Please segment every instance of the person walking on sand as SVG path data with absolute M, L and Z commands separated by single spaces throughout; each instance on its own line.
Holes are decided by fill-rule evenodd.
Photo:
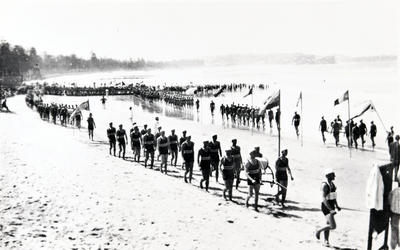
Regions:
M 365 141 L 364 137 L 367 133 L 367 128 L 365 124 L 364 122 L 363 124 L 363 120 L 360 120 L 360 125 L 358 126 L 359 128 L 360 137 L 361 137 L 362 148 L 364 148 L 364 145 L 366 141 Z
M 96 126 L 94 120 L 92 116 L 92 113 L 90 113 L 88 118 L 87 120 L 88 124 L 88 128 L 89 138 L 90 139 L 93 141 L 93 133 L 94 129 Z
M 212 116 L 214 115 L 215 105 L 215 104 L 212 99 L 210 103 L 210 108 Z
M 194 154 L 194 144 L 191 140 L 191 136 L 187 136 L 186 139 L 186 141 L 182 144 L 181 149 L 182 157 L 184 161 L 185 169 L 184 178 L 184 180 L 187 184 L 187 176 L 189 173 L 189 183 L 191 183 L 192 179 L 193 172 Z
M 236 181 L 236 189 L 238 189 L 240 181 L 240 174 L 242 167 L 242 163 L 241 150 L 239 146 L 237 146 L 237 139 L 233 139 L 232 142 L 231 151 L 234 162 L 234 166 Z
M 324 120 L 324 116 L 322 116 L 319 127 L 320 131 L 321 131 L 322 139 L 325 144 L 326 140 L 324 133 L 327 132 L 327 123 L 325 119 Z
M 173 165 L 176 167 L 178 155 L 178 138 L 176 134 L 175 133 L 175 129 L 172 129 L 171 131 L 171 135 L 168 136 L 169 146 L 170 152 L 172 156 L 171 159 L 171 165 Z
M 280 130 L 280 117 L 281 111 L 280 113 L 280 108 L 277 108 L 275 115 L 275 120 L 277 125 L 277 129 Z
M 154 135 L 151 133 L 151 129 L 148 129 L 146 134 L 144 135 L 143 139 L 145 151 L 145 168 L 147 168 L 147 162 L 149 158 L 150 155 L 151 159 L 151 163 L 150 168 L 151 170 L 153 168 L 154 160 L 154 155 L 155 149 L 154 145 L 155 139 Z
M 272 129 L 273 126 L 272 121 L 274 118 L 274 114 L 272 110 L 270 109 L 268 112 L 268 117 L 270 128 Z
M 374 140 L 377 134 L 377 128 L 373 121 L 371 121 L 371 124 L 369 132 L 372 144 L 373 149 L 374 148 L 376 144 L 375 145 L 375 140 Z
M 234 178 L 234 171 L 233 158 L 231 152 L 231 150 L 225 150 L 226 156 L 221 159 L 220 168 L 225 185 L 225 190 L 224 188 L 223 195 L 224 199 L 227 199 L 226 194 L 227 191 L 228 193 L 230 202 L 231 200 L 232 202 L 232 194 Z
M 255 195 L 254 206 L 255 211 L 259 212 L 258 208 L 258 204 L 259 192 L 261 183 L 262 173 L 262 166 L 260 162 L 255 158 L 257 154 L 253 150 L 250 154 L 250 159 L 246 162 L 245 167 L 245 172 L 246 172 L 248 187 L 249 185 L 248 194 L 246 200 L 246 207 L 249 207 L 249 201 L 250 199 L 253 195 L 253 190 Z
M 398 174 L 400 162 L 400 143 L 399 145 L 400 136 L 396 134 L 395 141 L 390 144 L 390 159 L 393 164 L 395 172 L 394 171 L 395 182 L 396 180 L 399 184 L 400 187 L 400 180 L 398 180 Z
M 335 119 L 333 123 L 332 124 L 332 131 L 335 141 L 335 145 L 338 146 L 339 144 L 339 138 L 341 125 L 338 123 L 336 119 Z
M 199 112 L 200 102 L 198 98 L 195 103 L 196 103 L 196 108 L 197 112 Z
M 128 143 L 128 141 L 127 135 L 125 129 L 123 129 L 123 125 L 121 123 L 119 126 L 119 129 L 116 134 L 118 142 L 119 148 L 119 159 L 121 156 L 121 151 L 122 153 L 122 157 L 125 161 L 126 144 Z
M 183 131 L 182 132 L 182 137 L 180 137 L 179 142 L 179 150 L 181 153 L 182 149 L 182 145 L 187 139 L 187 135 L 186 137 L 187 131 L 185 130 Z M 182 165 L 182 169 L 186 168 L 185 167 L 185 161 L 183 161 Z
M 386 141 L 388 144 L 389 152 L 390 154 L 390 146 L 391 144 L 394 140 L 394 134 L 393 125 L 392 127 L 391 125 L 390 130 L 391 131 L 387 132 L 387 136 Z
M 357 124 L 358 123 L 354 123 L 353 129 L 352 130 L 352 134 L 356 150 L 357 148 L 358 150 L 358 140 L 360 136 L 360 130 Z
M 198 151 L 198 157 L 197 161 L 199 166 L 202 173 L 202 178 L 200 182 L 200 188 L 203 189 L 203 182 L 205 182 L 205 188 L 208 193 L 209 181 L 209 180 L 211 169 L 210 171 L 211 165 L 211 158 L 210 153 L 209 142 L 208 141 L 204 141 L 203 143 L 203 147 Z
M 221 142 L 217 141 L 217 135 L 213 135 L 212 137 L 212 141 L 209 143 L 211 158 L 211 166 L 212 168 L 210 172 L 210 176 L 212 176 L 212 171 L 215 171 L 216 182 L 218 182 L 219 174 L 219 170 L 218 168 L 219 164 L 220 156 L 222 156 L 221 148 L 220 143 Z
M 336 224 L 334 216 L 336 213 L 335 208 L 339 211 L 341 210 L 337 202 L 336 185 L 332 182 L 335 178 L 335 172 L 331 169 L 327 169 L 325 172 L 326 181 L 322 183 L 322 188 L 321 186 L 322 193 L 322 197 L 321 210 L 325 217 L 328 225 L 321 228 L 316 231 L 316 237 L 319 241 L 320 237 L 320 233 L 324 232 L 324 245 L 329 247 L 329 239 L 330 231 L 336 229 Z
M 113 153 L 115 157 L 116 155 L 116 130 L 114 126 L 113 128 L 113 124 L 111 121 L 109 124 L 109 128 L 107 130 L 107 136 L 109 140 L 109 146 L 110 144 L 109 153 L 111 155 L 113 149 Z
M 278 186 L 278 191 L 275 197 L 276 202 L 279 202 L 279 196 L 281 196 L 280 202 L 281 202 L 282 207 L 285 207 L 284 203 L 285 203 L 287 191 L 288 183 L 288 172 L 290 176 L 292 181 L 294 180 L 289 166 L 289 162 L 287 157 L 288 151 L 289 150 L 285 149 L 280 153 L 282 153 L 281 157 L 278 158 L 275 165 L 276 169 L 275 175 L 276 181 L 279 185 Z
M 169 148 L 168 138 L 165 135 L 165 131 L 161 131 L 159 138 L 157 140 L 157 146 L 159 153 L 159 154 L 161 157 L 160 172 L 163 173 L 167 174 L 167 168 Z M 164 170 L 163 172 L 163 168 L 164 166 Z
M 131 140 L 131 146 L 133 151 L 134 161 L 138 162 L 140 161 L 140 157 L 141 145 L 142 136 L 137 126 L 134 126 L 133 130 L 130 134 Z
M 297 137 L 298 139 L 299 135 L 299 130 L 298 128 L 300 124 L 300 116 L 296 111 L 292 119 L 292 125 L 294 125 Z

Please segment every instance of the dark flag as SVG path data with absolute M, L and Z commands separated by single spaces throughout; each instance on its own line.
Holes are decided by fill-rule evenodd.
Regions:
M 260 114 L 263 114 L 267 111 L 265 110 L 271 109 L 275 107 L 279 106 L 280 102 L 280 91 L 279 91 L 268 97 L 266 101 L 264 101 L 264 105 L 262 109 L 260 110 Z
M 352 119 L 362 116 L 363 114 L 369 110 L 374 111 L 375 109 L 372 103 L 373 102 L 370 102 L 366 104 L 366 105 L 359 114 L 351 118 Z
M 225 90 L 226 86 L 222 86 L 214 95 L 214 97 L 217 97 L 218 96 Z
M 253 94 L 253 87 L 251 87 L 248 93 L 242 97 L 244 98 L 248 96 Z
M 345 101 L 348 101 L 349 99 L 349 94 L 348 90 L 347 90 L 342 97 L 339 98 L 334 101 L 334 106 L 335 106 Z

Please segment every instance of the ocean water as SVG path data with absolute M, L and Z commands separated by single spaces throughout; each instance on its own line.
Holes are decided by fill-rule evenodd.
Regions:
M 296 139 L 294 129 L 291 125 L 291 120 L 295 110 L 302 115 L 303 140 L 320 140 L 320 134 L 318 129 L 321 116 L 325 116 L 328 124 L 339 114 L 344 122 L 348 117 L 348 102 L 343 103 L 337 106 L 333 105 L 334 100 L 343 95 L 347 89 L 350 94 L 350 115 L 354 116 L 360 112 L 367 102 L 372 101 L 378 113 L 369 111 L 355 121 L 363 119 L 368 128 L 372 119 L 378 127 L 377 145 L 383 145 L 386 138 L 386 131 L 393 125 L 396 133 L 400 133 L 400 116 L 398 111 L 400 96 L 400 84 L 398 68 L 395 63 L 349 63 L 333 65 L 260 65 L 238 66 L 220 66 L 196 68 L 183 68 L 152 70 L 104 72 L 61 76 L 45 79 L 49 83 L 56 83 L 67 86 L 74 81 L 79 86 L 90 86 L 103 84 L 112 85 L 123 80 L 127 84 L 141 82 L 150 85 L 183 85 L 222 84 L 229 83 L 268 84 L 268 89 L 255 89 L 253 96 L 243 97 L 249 91 L 243 88 L 242 92 L 225 93 L 217 98 L 209 97 L 199 97 L 201 104 L 200 113 L 196 112 L 194 107 L 187 107 L 179 108 L 159 101 L 151 102 L 128 96 L 110 97 L 102 113 L 112 113 L 105 116 L 125 120 L 129 105 L 149 114 L 189 121 L 213 127 L 216 131 L 220 128 L 239 129 L 261 133 L 272 134 L 268 126 L 265 130 L 244 126 L 238 126 L 222 120 L 219 113 L 219 105 L 237 103 L 260 107 L 267 98 L 276 91 L 281 90 L 282 132 L 282 137 Z M 53 97 L 57 102 L 77 103 L 81 100 L 87 99 L 91 100 L 91 106 L 95 111 L 100 103 L 97 97 L 84 98 L 80 97 Z M 209 106 L 211 99 L 216 103 L 215 117 L 211 117 Z M 301 91 L 303 96 L 302 109 L 300 104 L 296 106 Z M 272 135 L 277 134 L 274 127 Z M 114 116 L 116 112 L 120 117 Z

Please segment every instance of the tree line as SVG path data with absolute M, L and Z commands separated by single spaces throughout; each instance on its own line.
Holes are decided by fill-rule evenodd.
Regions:
M 38 55 L 36 49 L 33 47 L 27 50 L 19 45 L 11 45 L 7 42 L 3 41 L 0 44 L 0 77 L 18 76 L 22 76 L 25 78 L 29 78 L 33 71 L 40 69 L 40 71 L 45 73 L 89 71 L 125 69 L 130 70 L 140 69 L 148 67 L 167 67 L 183 65 L 200 65 L 204 62 L 196 60 L 163 62 L 147 61 L 142 58 L 134 60 L 119 60 L 108 58 L 98 58 L 93 51 L 89 59 L 84 59 L 79 57 L 74 54 L 68 55 L 59 55 L 57 56 L 45 54 L 42 56 Z

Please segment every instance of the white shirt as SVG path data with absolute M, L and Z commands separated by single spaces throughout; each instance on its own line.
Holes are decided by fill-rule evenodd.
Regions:
M 379 167 L 375 164 L 370 171 L 369 177 L 367 182 L 366 191 L 366 204 L 368 209 L 370 209 L 383 210 L 383 201 L 384 187 L 383 178 L 380 171 Z

